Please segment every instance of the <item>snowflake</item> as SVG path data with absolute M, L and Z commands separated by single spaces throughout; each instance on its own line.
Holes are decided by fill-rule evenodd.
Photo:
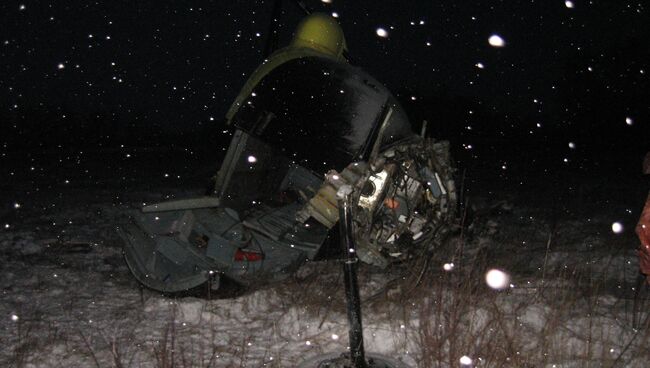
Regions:
M 496 34 L 494 34 L 490 36 L 488 40 L 489 44 L 494 47 L 504 47 L 505 45 L 505 40 L 500 36 Z

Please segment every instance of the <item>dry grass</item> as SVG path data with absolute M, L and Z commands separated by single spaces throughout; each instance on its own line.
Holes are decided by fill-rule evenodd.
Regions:
M 360 270 L 366 335 L 379 331 L 391 338 L 389 347 L 386 339 L 368 342 L 376 349 L 382 347 L 418 367 L 459 367 L 461 357 L 469 356 L 477 367 L 644 367 L 650 358 L 650 332 L 645 304 L 641 321 L 634 325 L 630 298 L 612 293 L 612 276 L 621 266 L 612 262 L 596 272 L 590 259 L 559 268 L 546 261 L 536 272 L 521 268 L 520 259 L 489 251 L 490 246 L 480 247 L 456 238 L 433 255 L 383 271 L 361 265 Z M 128 319 L 133 325 L 117 324 L 111 328 L 77 318 L 74 329 L 63 330 L 38 317 L 40 313 L 21 311 L 25 317 L 14 324 L 10 345 L 13 349 L 10 366 L 23 367 L 38 361 L 38 356 L 62 346 L 70 361 L 61 361 L 58 366 L 69 366 L 71 361 L 84 366 L 123 368 L 134 367 L 180 368 L 227 367 L 291 367 L 304 358 L 296 355 L 295 343 L 310 339 L 324 351 L 336 346 L 327 341 L 334 323 L 338 326 L 346 326 L 341 264 L 336 261 L 309 263 L 285 282 L 256 292 L 271 297 L 263 301 L 274 314 L 254 316 L 255 308 L 247 302 L 258 302 L 251 293 L 228 300 L 166 299 L 154 294 L 144 303 L 131 303 L 129 312 L 138 314 Z M 514 287 L 499 292 L 488 288 L 484 282 L 485 271 L 495 265 L 510 272 Z M 296 337 L 294 331 L 282 325 L 297 309 L 305 324 L 313 325 L 310 334 Z M 177 308 L 188 303 L 201 303 L 200 318 L 185 326 Z M 243 330 L 224 329 L 219 320 L 243 318 L 233 313 L 241 307 L 247 320 L 235 321 Z M 543 245 L 542 259 L 552 259 L 550 240 Z M 439 265 L 454 260 L 455 269 L 446 273 Z M 263 340 L 246 329 L 247 325 L 265 333 Z M 341 334 L 340 348 L 345 346 L 346 337 Z M 224 310 L 224 303 L 238 306 Z
M 474 252 L 463 261 L 457 258 L 454 272 L 446 272 L 430 264 L 442 265 L 447 259 L 433 257 L 430 262 L 419 262 L 381 272 L 365 266 L 360 269 L 360 283 L 371 281 L 381 274 L 385 281 L 381 286 L 365 289 L 364 312 L 373 325 L 379 320 L 389 321 L 398 316 L 404 328 L 392 330 L 402 352 L 409 351 L 419 367 L 456 367 L 462 356 L 470 356 L 477 367 L 535 367 L 546 366 L 595 367 L 643 367 L 650 357 L 650 331 L 646 317 L 642 325 L 633 326 L 633 319 L 639 317 L 630 313 L 630 297 L 617 297 L 611 288 L 611 275 L 620 265 L 611 264 L 611 260 L 597 272 L 592 268 L 593 261 L 575 263 L 572 267 L 547 267 L 547 261 L 535 276 L 526 270 L 521 276 L 516 271 L 520 260 L 496 259 L 484 249 Z M 341 288 L 339 265 L 311 265 L 311 271 L 284 284 L 277 290 L 292 304 L 302 305 L 322 321 L 345 313 Z M 498 292 L 489 288 L 483 282 L 486 269 L 496 264 L 510 272 L 515 286 Z M 441 254 L 456 254 L 459 248 L 457 243 L 455 249 L 448 249 Z M 551 240 L 549 236 L 544 259 L 548 258 Z M 646 316 L 650 313 L 641 308 L 641 314 Z

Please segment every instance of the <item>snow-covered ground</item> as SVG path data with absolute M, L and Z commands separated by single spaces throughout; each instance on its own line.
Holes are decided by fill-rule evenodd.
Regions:
M 27 156 L 18 152 L 5 155 L 0 166 L 0 253 L 2 301 L 0 305 L 0 367 L 294 367 L 300 362 L 321 353 L 345 351 L 348 341 L 340 262 L 333 260 L 307 264 L 283 284 L 262 287 L 226 297 L 173 299 L 139 287 L 124 264 L 115 227 L 124 221 L 123 211 L 144 202 L 200 194 L 217 167 L 217 162 L 188 150 L 125 149 L 102 152 L 51 152 Z M 473 223 L 429 260 L 384 271 L 365 266 L 360 269 L 364 315 L 366 350 L 392 356 L 416 367 L 593 367 L 645 367 L 650 357 L 650 338 L 645 313 L 633 314 L 637 271 L 632 230 L 634 213 L 618 202 L 573 211 L 550 191 L 533 198 L 529 192 L 500 189 L 474 189 Z M 508 278 L 503 291 L 487 287 L 484 276 L 489 269 L 503 270 Z M 617 235 L 611 230 L 613 221 L 622 221 L 623 232 Z M 649 309 L 642 293 L 641 308 Z

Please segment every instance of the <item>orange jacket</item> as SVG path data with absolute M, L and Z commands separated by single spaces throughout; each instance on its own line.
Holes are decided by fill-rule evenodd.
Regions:
M 639 261 L 641 272 L 646 275 L 650 275 L 650 194 L 649 194 L 640 218 L 636 228 L 636 232 L 640 240 Z M 644 159 L 643 168 L 644 174 L 650 174 L 650 151 Z
M 641 272 L 646 275 L 650 275 L 650 193 L 649 195 L 636 228 L 636 232 L 641 242 L 639 252 L 639 260 Z

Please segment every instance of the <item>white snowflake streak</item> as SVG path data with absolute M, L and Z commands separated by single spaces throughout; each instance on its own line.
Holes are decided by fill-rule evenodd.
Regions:
M 490 36 L 488 40 L 489 44 L 494 47 L 504 47 L 505 45 L 505 40 L 500 36 L 496 34 L 494 34 Z

